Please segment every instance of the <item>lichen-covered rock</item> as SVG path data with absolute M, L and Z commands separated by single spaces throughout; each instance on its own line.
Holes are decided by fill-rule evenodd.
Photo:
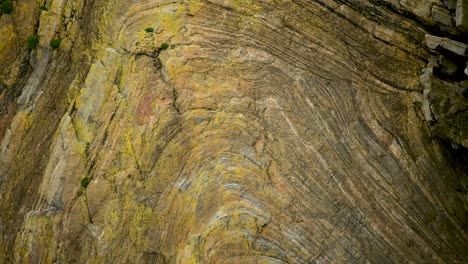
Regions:
M 432 1 L 335 1 L 167 0 L 117 1 L 47 0 L 48 11 L 38 11 L 27 23 L 40 38 L 39 48 L 30 51 L 16 41 L 18 23 L 10 23 L 8 17 L 0 16 L 0 29 L 12 35 L 0 51 L 16 51 L 15 59 L 0 61 L 9 67 L 0 73 L 0 105 L 5 114 L 0 120 L 0 263 L 418 263 L 460 263 L 468 258 L 467 225 L 468 221 L 467 176 L 462 160 L 448 152 L 444 144 L 432 138 L 419 108 L 424 99 L 432 100 L 436 90 L 423 96 L 419 76 L 430 55 L 424 43 L 426 29 L 398 8 L 431 22 Z M 453 111 L 442 106 L 429 113 L 436 119 Z M 48 43 L 55 38 L 62 40 L 60 48 L 53 50 Z M 85 176 L 91 181 L 85 187 L 80 183 Z M 20 9 L 13 15 L 25 17 Z M 162 50 L 161 43 L 167 43 L 170 47 Z

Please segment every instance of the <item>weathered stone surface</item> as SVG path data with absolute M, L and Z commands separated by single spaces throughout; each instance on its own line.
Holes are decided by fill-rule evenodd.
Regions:
M 46 2 L 49 11 L 34 11 L 30 17 L 18 10 L 12 17 L 0 16 L 0 31 L 10 34 L 2 37 L 2 53 L 14 51 L 15 56 L 2 61 L 0 101 L 7 114 L 0 117 L 0 263 L 461 263 L 468 258 L 467 172 L 461 159 L 450 154 L 441 142 L 432 138 L 420 112 L 421 104 L 429 99 L 428 110 L 432 123 L 454 115 L 457 110 L 451 103 L 464 98 L 448 92 L 450 104 L 445 101 L 432 108 L 445 89 L 420 86 L 419 76 L 430 55 L 424 44 L 425 29 L 410 16 L 405 17 L 392 7 L 411 12 L 423 21 L 430 21 L 433 1 L 404 0 L 387 2 L 390 6 L 379 1 L 217 1 L 165 1 L 161 0 L 129 1 L 53 1 Z M 40 37 L 39 47 L 31 52 L 17 40 L 36 32 Z M 63 39 L 60 48 L 53 51 L 48 44 L 53 37 Z M 17 26 L 32 29 L 21 38 Z M 92 179 L 86 189 L 80 185 L 83 177 Z M 160 50 L 161 43 L 170 43 L 170 49 Z M 32 19 L 13 22 L 19 16 Z M 454 120 L 458 126 L 464 126 L 463 120 Z M 153 27 L 154 33 L 144 32 L 147 27 Z M 445 41 L 436 44 L 446 49 Z
M 427 45 L 433 54 L 426 68 L 420 78 L 421 83 L 424 89 L 421 107 L 424 118 L 428 123 L 429 128 L 438 136 L 449 142 L 455 149 L 460 146 L 467 147 L 468 139 L 468 133 L 466 133 L 468 118 L 468 103 L 466 100 L 466 92 L 465 87 L 467 84 L 468 70 L 466 59 L 468 45 L 464 43 L 459 42 L 446 38 L 439 37 L 427 34 L 425 37 Z M 435 16 L 434 14 L 445 12 L 434 7 L 433 9 L 433 19 L 443 24 L 443 15 Z M 463 33 L 456 33 L 453 37 L 463 40 Z M 459 1 L 458 8 L 464 4 Z M 436 62 L 434 58 L 438 58 Z
M 464 43 L 456 41 L 451 39 L 440 37 L 435 36 L 428 34 L 425 35 L 426 45 L 432 50 L 443 49 L 451 52 L 457 55 L 462 56 L 467 56 L 468 54 L 468 45 Z
M 463 96 L 463 90 L 460 86 L 446 82 L 429 75 L 428 77 L 420 78 L 425 88 L 424 93 L 423 110 L 426 120 L 432 122 L 431 127 L 438 135 L 466 148 L 468 147 L 468 134 L 465 132 L 468 131 L 468 102 Z M 429 110 L 430 114 L 426 112 Z
M 457 0 L 443 0 L 444 5 L 450 10 L 455 10 L 456 8 L 456 6 Z
M 461 30 L 465 32 L 468 32 L 468 1 L 466 0 L 459 0 L 457 1 L 456 12 L 456 26 Z
M 440 6 L 434 5 L 432 8 L 432 17 L 433 21 L 437 23 L 441 28 L 443 30 L 448 31 L 452 33 L 456 33 L 456 31 L 454 27 L 455 26 L 454 19 L 452 15 L 449 10 L 445 8 Z
M 402 9 L 407 11 L 413 14 L 419 18 L 417 19 L 419 19 L 426 22 L 427 23 L 432 23 L 431 15 L 432 7 L 437 4 L 440 4 L 440 0 L 399 0 L 400 5 Z

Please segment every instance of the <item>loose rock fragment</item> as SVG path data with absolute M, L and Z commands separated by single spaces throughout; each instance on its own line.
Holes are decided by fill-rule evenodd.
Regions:
M 449 10 L 445 8 L 438 6 L 433 6 L 432 11 L 432 18 L 435 22 L 448 27 L 452 27 L 453 25 L 453 19 L 451 14 Z
M 443 49 L 451 52 L 458 55 L 463 56 L 467 56 L 468 54 L 468 45 L 463 43 L 446 38 L 439 37 L 428 34 L 425 35 L 426 44 L 430 49 L 434 51 L 438 49 Z
M 438 58 L 437 56 L 431 56 L 427 65 L 427 68 L 428 68 L 432 70 L 434 68 L 435 68 L 439 67 Z M 426 70 L 427 71 L 428 69 L 426 69 Z
M 423 98 L 421 108 L 424 118 L 427 122 L 433 121 L 433 117 L 430 108 L 430 104 L 428 98 L 428 96 L 430 92 L 431 84 L 432 68 L 424 68 L 423 73 L 420 77 L 420 82 L 424 90 L 423 91 Z M 437 63 L 435 58 L 435 60 L 431 60 L 436 63 Z

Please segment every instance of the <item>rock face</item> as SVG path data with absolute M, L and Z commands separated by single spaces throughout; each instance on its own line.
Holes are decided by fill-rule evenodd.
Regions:
M 468 81 L 468 75 L 464 76 L 464 80 L 460 82 L 451 81 L 461 75 L 465 75 L 464 70 L 465 63 L 462 59 L 462 65 L 457 65 L 456 60 L 450 60 L 445 55 L 439 54 L 432 57 L 420 78 L 421 84 L 424 89 L 423 94 L 422 111 L 424 114 L 425 120 L 429 122 L 430 128 L 439 136 L 451 142 L 456 147 L 459 145 L 468 148 L 468 105 L 466 85 Z M 468 49 L 468 45 L 448 39 L 435 37 L 436 36 L 426 35 L 426 43 L 431 50 L 436 53 L 439 48 L 441 52 L 447 51 L 459 56 L 464 56 Z M 441 78 L 449 79 L 446 81 L 439 78 Z
M 467 32 L 468 30 L 468 1 L 466 0 L 457 0 L 456 15 L 456 26 L 464 32 Z
M 445 143 L 433 137 L 421 109 L 427 100 L 438 100 L 433 93 L 424 94 L 419 77 L 431 55 L 425 44 L 426 25 L 436 24 L 432 19 L 433 5 L 453 2 L 409 0 L 368 1 L 298 0 L 293 1 L 209 0 L 166 1 L 162 0 L 120 1 L 49 0 L 42 11 L 34 0 L 14 1 L 14 12 L 0 16 L 0 263 L 406 263 L 464 263 L 468 258 L 468 185 L 466 152 L 461 147 L 454 155 Z M 40 40 L 37 48 L 28 51 L 26 40 L 36 33 Z M 60 48 L 52 49 L 49 44 L 52 39 L 61 39 Z M 459 94 L 452 97 L 466 104 L 466 100 Z M 80 183 L 85 176 L 90 179 L 89 185 Z M 169 43 L 169 49 L 161 49 L 161 43 Z
M 468 84 L 468 46 L 465 33 L 466 29 L 460 21 L 468 20 L 468 16 L 465 10 L 465 1 L 457 1 L 456 12 L 453 12 L 453 2 L 444 2 L 445 6 L 433 6 L 432 18 L 439 26 L 441 33 L 449 34 L 450 38 L 446 37 L 440 37 L 428 34 L 425 37 L 426 44 L 432 54 L 428 64 L 420 78 L 421 84 L 424 89 L 423 93 L 422 112 L 432 131 L 440 137 L 451 142 L 452 146 L 456 148 L 460 146 L 468 149 L 468 99 Z M 456 24 L 459 29 L 454 29 L 452 21 L 457 20 Z M 452 38 L 460 39 L 465 42 L 453 40 Z

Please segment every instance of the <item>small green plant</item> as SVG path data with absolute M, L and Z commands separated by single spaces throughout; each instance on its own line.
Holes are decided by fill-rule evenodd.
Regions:
M 40 10 L 44 11 L 48 11 L 48 9 L 44 3 L 41 7 L 40 5 Z
M 162 50 L 165 50 L 169 48 L 169 44 L 167 43 L 162 43 L 160 46 L 161 51 Z
M 30 50 L 31 50 L 37 47 L 37 46 L 39 42 L 39 36 L 37 35 L 33 35 L 29 37 L 28 37 L 27 41 L 27 45 L 29 49 Z
M 86 189 L 90 182 L 90 180 L 86 175 L 85 177 L 81 179 L 81 186 Z
M 13 11 L 14 7 L 13 2 L 8 0 L 9 1 L 4 1 L 0 6 L 0 10 L 5 14 L 11 14 Z
M 149 27 L 145 28 L 145 30 L 147 33 L 151 33 L 155 31 L 154 30 L 152 27 Z
M 53 39 L 52 41 L 51 39 L 50 46 L 54 49 L 60 48 L 59 47 L 61 43 L 61 40 L 59 39 Z

